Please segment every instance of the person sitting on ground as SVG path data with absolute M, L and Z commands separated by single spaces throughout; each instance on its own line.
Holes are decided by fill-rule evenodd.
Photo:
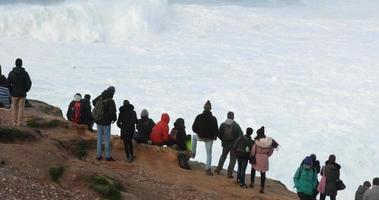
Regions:
M 272 146 L 278 146 L 276 144 L 274 145 L 273 139 L 269 137 L 266 137 L 265 132 L 265 128 L 262 126 L 261 128 L 257 130 L 257 136 L 255 137 L 255 141 L 251 151 L 251 157 L 256 159 L 254 163 L 254 159 L 251 160 L 252 167 L 251 170 L 251 180 L 250 187 L 254 188 L 255 177 L 256 171 L 259 171 L 261 175 L 261 186 L 260 193 L 264 193 L 265 184 L 266 178 L 266 173 L 269 169 L 269 158 L 273 153 L 274 147 Z
M 221 171 L 228 154 L 230 155 L 230 159 L 227 174 L 227 178 L 233 178 L 233 174 L 234 168 L 236 161 L 236 157 L 234 149 L 233 151 L 233 146 L 238 138 L 241 136 L 243 136 L 243 132 L 240 127 L 238 123 L 234 120 L 234 113 L 230 111 L 230 112 L 227 113 L 227 117 L 226 121 L 222 123 L 219 129 L 219 133 L 218 136 L 222 142 L 222 147 L 223 149 L 222 154 L 220 157 L 218 165 L 215 171 L 215 173 L 220 174 Z
M 360 185 L 357 190 L 355 196 L 355 200 L 363 200 L 364 194 L 366 191 L 370 189 L 371 185 L 372 184 L 368 181 L 366 181 L 362 184 L 364 185 Z
M 9 83 L 7 79 L 3 74 L 2 76 L 1 66 L 0 64 L 0 107 L 9 108 L 10 108 L 11 104 L 11 98 L 9 88 Z
M 88 130 L 92 132 L 93 132 L 93 128 L 94 122 L 91 109 L 92 111 L 90 100 L 91 96 L 88 94 L 87 93 L 81 101 L 80 100 L 81 104 L 80 118 L 80 124 L 85 124 L 88 126 Z
M 336 156 L 334 155 L 330 155 L 328 161 L 325 162 L 325 166 L 323 167 L 321 171 L 321 175 L 326 177 L 326 184 L 324 190 L 321 192 L 320 196 L 320 200 L 325 200 L 326 196 L 329 196 L 331 200 L 336 200 L 337 192 L 337 183 L 340 179 L 340 172 L 341 166 L 337 163 L 336 162 Z
M 202 141 L 206 144 L 205 145 L 207 156 L 206 166 L 205 171 L 206 169 L 206 175 L 213 176 L 213 174 L 211 170 L 212 156 L 212 150 L 213 142 L 217 139 L 218 131 L 219 133 L 217 119 L 213 116 L 211 111 L 212 107 L 210 101 L 208 100 L 205 104 L 203 113 L 200 114 L 196 117 L 192 127 L 193 132 L 197 135 L 193 135 L 192 142 L 192 158 L 195 158 L 196 153 L 197 141 Z
M 10 73 L 8 75 L 9 88 L 11 96 L 12 108 L 11 116 L 12 120 L 14 126 L 20 126 L 24 125 L 23 121 L 25 105 L 25 100 L 28 92 L 30 91 L 32 84 L 31 80 L 28 73 L 26 72 L 25 68 L 22 67 L 23 63 L 23 61 L 19 58 L 17 58 L 15 62 L 16 67 L 14 67 Z
M 248 162 L 250 156 L 251 150 L 253 143 L 251 136 L 253 132 L 253 129 L 249 127 L 249 128 L 246 129 L 246 135 L 244 136 L 240 136 L 237 140 L 233 146 L 233 151 L 235 152 L 238 164 L 237 179 L 237 183 L 243 188 L 247 188 L 246 184 L 245 183 L 245 175 Z
M 174 123 L 174 128 L 171 130 L 170 135 L 176 142 L 178 150 L 181 151 L 187 151 L 186 140 L 190 139 L 190 135 L 187 135 L 185 129 L 185 124 L 184 119 L 180 118 L 178 118 Z
M 153 145 L 164 146 L 162 145 L 172 146 L 176 143 L 175 142 L 169 134 L 169 126 L 168 126 L 170 119 L 169 115 L 167 113 L 163 113 L 161 117 L 161 121 L 160 121 L 153 127 L 150 138 Z
M 77 123 L 79 123 L 81 119 L 81 102 L 82 97 L 80 93 L 76 93 L 73 98 L 73 99 L 70 103 L 67 111 L 66 116 L 68 120 Z
M 141 112 L 140 117 L 141 115 L 141 119 L 138 120 L 137 125 L 137 134 L 135 134 L 134 139 L 137 143 L 141 143 L 148 144 L 150 139 L 150 137 L 152 130 L 155 125 L 155 122 L 151 119 L 149 118 L 149 114 L 147 110 L 145 109 L 144 108 Z
M 363 198 L 363 200 L 379 200 L 379 177 L 373 179 L 373 187 L 365 192 Z
M 137 118 L 136 113 L 134 110 L 134 105 L 130 104 L 128 100 L 124 100 L 123 104 L 124 105 L 119 108 L 119 114 L 118 118 L 117 125 L 121 130 L 121 139 L 123 140 L 124 144 L 124 149 L 127 159 L 128 163 L 133 161 L 135 157 L 133 151 L 133 146 L 132 141 L 135 130 L 135 126 L 137 122 Z
M 304 159 L 303 163 L 297 170 L 293 178 L 293 180 L 295 184 L 295 188 L 297 189 L 297 193 L 300 200 L 313 200 L 314 191 L 316 190 L 318 181 L 317 178 L 317 172 L 315 168 L 313 167 L 313 163 L 312 158 L 309 156 Z

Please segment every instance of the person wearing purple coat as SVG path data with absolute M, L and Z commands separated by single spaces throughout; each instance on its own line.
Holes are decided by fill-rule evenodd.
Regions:
M 269 158 L 273 153 L 274 148 L 273 147 L 273 139 L 269 137 L 266 137 L 264 127 L 261 127 L 261 128 L 257 130 L 257 136 L 256 136 L 254 144 L 251 151 L 251 157 L 255 157 L 256 161 L 255 163 L 252 163 L 251 176 L 251 180 L 250 187 L 254 188 L 255 177 L 256 171 L 259 171 L 261 175 L 261 186 L 260 193 L 264 193 L 265 182 L 266 178 L 266 173 L 269 169 Z

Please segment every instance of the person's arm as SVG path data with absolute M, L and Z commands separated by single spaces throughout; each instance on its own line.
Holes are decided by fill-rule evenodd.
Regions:
M 199 124 L 198 119 L 199 121 L 198 117 L 199 117 L 198 115 L 195 119 L 195 120 L 192 126 L 192 129 L 194 133 L 198 134 L 199 130 L 199 126 L 198 128 Z
M 294 177 L 293 178 L 294 184 L 294 188 L 298 188 L 300 175 L 300 166 L 296 171 Z
M 215 141 L 217 138 L 218 133 L 219 135 L 219 129 L 218 128 L 219 126 L 218 125 L 217 118 L 216 117 L 212 117 L 214 118 L 214 127 L 213 125 L 214 129 L 214 134 L 213 132 L 214 136 Z
M 256 148 L 257 148 L 255 144 L 253 144 L 253 145 L 250 156 L 253 157 L 255 156 L 256 152 Z
M 69 106 L 68 107 L 66 115 L 67 119 L 71 121 L 72 113 L 73 102 L 70 102 Z
M 240 141 L 241 139 L 242 141 L 242 137 L 244 136 L 240 137 L 234 142 L 236 143 L 234 143 L 232 148 L 235 152 Z
M 217 135 L 220 140 L 223 140 L 224 128 L 224 124 L 223 122 L 220 126 L 218 133 L 218 135 Z
M 25 92 L 29 92 L 31 88 L 32 84 L 32 82 L 30 78 L 28 73 L 26 71 L 25 74 Z
M 271 146 L 268 154 L 269 157 L 272 156 L 274 150 Z
M 112 115 L 112 116 L 111 120 L 112 118 L 112 123 L 116 122 L 117 118 L 117 114 L 116 114 L 117 112 L 115 103 L 113 99 L 112 98 L 111 104 L 110 111 Z
M 138 124 L 138 120 L 137 115 L 135 111 L 133 111 L 135 124 L 136 126 Z
M 236 133 L 235 138 L 240 138 L 238 137 L 243 136 L 243 132 L 239 124 L 237 122 L 236 125 Z
M 117 126 L 121 129 L 122 125 L 121 115 L 121 111 L 120 111 L 117 122 Z

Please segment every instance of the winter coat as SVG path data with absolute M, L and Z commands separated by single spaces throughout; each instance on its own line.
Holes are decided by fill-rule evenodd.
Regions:
M 170 136 L 175 135 L 175 140 L 179 150 L 184 151 L 188 150 L 187 149 L 186 143 L 187 135 L 185 129 L 184 120 L 179 120 L 179 119 L 174 123 L 174 127 L 171 131 Z
M 218 129 L 218 125 L 217 120 L 212 114 L 210 111 L 204 111 L 203 113 L 198 115 L 195 120 L 192 127 L 193 132 L 197 134 L 199 137 L 203 139 L 216 140 L 219 131 Z
M 341 167 L 339 164 L 335 163 L 330 163 L 327 161 L 325 165 L 321 171 L 321 175 L 326 176 L 326 183 L 325 192 L 324 194 L 328 196 L 336 196 L 337 194 L 337 181 L 339 180 L 340 176 L 340 171 Z
M 303 193 L 307 195 L 313 195 L 318 183 L 317 174 L 316 169 L 310 166 L 307 169 L 306 165 L 302 165 L 302 166 L 298 168 L 294 176 L 293 180 L 295 184 L 295 188 L 296 188 L 298 193 Z
M 238 123 L 231 119 L 227 119 L 226 121 L 222 123 L 220 127 L 218 136 L 222 142 L 222 146 L 225 148 L 232 148 L 236 141 L 240 136 L 243 136 L 243 132 Z M 233 135 L 233 140 L 227 141 L 229 140 L 225 140 L 223 136 L 224 136 L 224 132 L 226 124 L 232 127 Z
M 361 185 L 360 185 L 357 190 L 355 196 L 355 200 L 363 200 L 364 193 L 367 191 L 367 188 Z
M 172 140 L 169 134 L 169 126 L 168 126 L 170 119 L 168 114 L 167 113 L 163 113 L 161 117 L 161 121 L 160 121 L 153 127 L 150 138 L 153 144 L 162 144 L 168 141 Z
M 116 112 L 117 112 L 115 103 L 113 99 L 113 94 L 108 90 L 104 90 L 101 95 L 100 95 L 93 100 L 92 103 L 94 107 L 98 101 L 101 100 L 101 101 L 105 101 L 104 110 L 106 111 L 104 114 L 104 119 L 103 119 L 99 121 L 94 121 L 99 125 L 104 126 L 108 126 L 110 125 L 117 120 L 117 117 Z
M 379 200 L 379 186 L 374 185 L 371 189 L 367 190 L 364 194 L 363 200 Z
M 8 78 L 10 92 L 12 97 L 26 97 L 26 93 L 31 89 L 32 83 L 30 79 L 29 75 L 25 70 L 24 68 L 20 67 L 16 67 L 9 73 Z
M 251 150 L 254 142 L 253 141 L 251 138 L 251 136 L 245 135 L 243 136 L 241 136 L 238 138 L 233 146 L 233 149 L 236 154 L 236 157 L 240 159 L 248 160 L 250 156 Z M 247 144 L 248 149 L 244 148 Z
M 150 136 L 153 128 L 155 126 L 155 122 L 151 119 L 147 117 L 143 117 L 137 121 L 137 127 L 138 135 L 143 138 L 141 139 L 145 142 L 148 142 L 146 141 L 150 140 Z
M 267 172 L 269 169 L 269 158 L 273 153 L 272 142 L 272 138 L 270 138 L 266 137 L 268 138 L 263 138 L 256 140 L 251 151 L 251 156 L 255 156 L 256 160 L 256 164 L 253 164 L 252 166 L 256 171 L 263 172 Z
M 135 110 L 134 112 L 134 107 L 132 104 L 128 104 L 128 105 L 121 106 L 119 109 L 119 114 L 118 118 L 117 125 L 121 130 L 121 138 L 126 138 L 124 137 L 132 138 L 135 131 L 135 126 L 137 123 L 137 116 Z
M 92 109 L 91 107 L 91 103 L 87 100 L 86 99 L 82 99 L 81 102 L 81 113 L 80 118 L 81 116 L 80 123 L 81 124 L 88 124 L 89 122 L 93 122 L 93 117 L 91 109 Z

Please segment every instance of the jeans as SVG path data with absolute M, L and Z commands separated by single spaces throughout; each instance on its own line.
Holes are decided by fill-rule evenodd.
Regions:
M 325 200 L 326 199 L 326 195 L 324 194 L 320 194 L 320 200 Z M 336 200 L 336 196 L 330 196 L 330 200 Z
M 261 174 L 261 187 L 263 188 L 265 187 L 266 173 L 264 172 L 259 173 Z M 251 183 L 254 184 L 255 180 L 256 171 L 252 166 L 251 171 Z
M 230 177 L 233 173 L 234 168 L 236 163 L 236 155 L 232 147 L 223 147 L 223 151 L 218 163 L 217 170 L 221 171 L 223 167 L 225 161 L 228 154 L 230 155 L 230 160 L 228 168 L 228 174 Z
M 237 180 L 240 184 L 241 185 L 245 185 L 245 175 L 248 162 L 248 159 L 238 158 L 237 157 L 238 163 Z
M 110 144 L 110 135 L 111 127 L 110 125 L 106 126 L 101 125 L 97 125 L 97 156 L 99 159 L 102 155 L 102 146 L 103 136 L 105 140 L 104 142 L 105 146 L 105 157 L 109 159 L 110 157 L 111 159 Z
M 210 170 L 211 168 L 212 156 L 212 152 L 213 140 L 211 139 L 204 139 L 197 136 L 199 135 L 193 135 L 192 146 L 192 153 L 195 154 L 196 154 L 197 141 L 201 141 L 205 142 L 206 151 L 207 155 L 206 168 L 206 170 Z
M 12 97 L 11 100 L 12 100 L 11 111 L 12 121 L 13 125 L 19 126 L 22 125 L 23 121 L 23 117 L 25 105 L 25 97 Z

